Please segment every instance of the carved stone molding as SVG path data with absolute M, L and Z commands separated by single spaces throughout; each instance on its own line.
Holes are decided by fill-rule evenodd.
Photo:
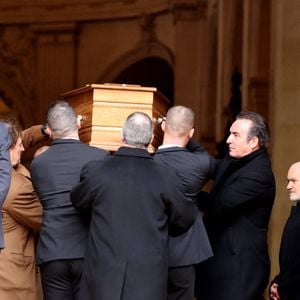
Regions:
M 1 88 L 7 96 L 8 99 L 11 99 L 12 103 L 8 103 L 14 105 L 16 100 L 25 103 L 30 106 L 35 100 L 34 89 L 35 75 L 34 68 L 34 36 L 29 27 L 23 26 L 8 26 L 6 27 L 2 27 L 0 31 L 0 66 L 3 78 L 7 79 L 9 83 L 9 86 Z M 9 90 L 14 91 L 14 97 Z M 14 99 L 17 94 L 20 99 Z
M 171 0 L 170 3 L 170 8 L 173 14 L 175 23 L 179 20 L 195 20 L 203 17 L 206 16 L 207 12 L 208 5 L 207 0 Z
M 217 14 L 218 4 L 218 0 L 209 0 L 208 3 L 208 9 L 207 7 L 208 14 L 209 16 Z
M 32 25 L 31 27 L 32 31 L 36 34 L 37 41 L 39 44 L 44 43 L 54 43 L 58 44 L 63 43 L 72 43 L 75 41 L 77 32 L 77 24 L 74 22 L 64 22 L 66 23 L 44 24 L 40 24 Z
M 104 20 L 108 20 L 137 17 L 143 13 L 154 14 L 160 13 L 164 11 L 168 11 L 169 5 L 169 0 L 83 0 L 53 0 L 49 1 L 41 0 L 23 0 L 21 5 L 19 0 L 2 0 L 0 4 L 0 23 L 4 24 L 21 23 L 29 23 L 54 22 L 73 21 Z
M 154 42 L 158 40 L 157 39 L 155 28 L 155 16 L 153 15 L 143 14 L 140 19 L 141 35 L 141 43 L 144 44 L 149 44 Z

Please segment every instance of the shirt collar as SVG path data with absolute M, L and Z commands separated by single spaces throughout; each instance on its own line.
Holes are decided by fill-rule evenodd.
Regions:
M 167 144 L 165 145 L 161 145 L 157 148 L 160 149 L 164 149 L 168 148 L 177 147 L 184 148 L 182 146 L 174 144 Z

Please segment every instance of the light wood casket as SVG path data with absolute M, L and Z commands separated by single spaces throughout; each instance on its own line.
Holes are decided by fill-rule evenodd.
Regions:
M 79 132 L 81 141 L 90 145 L 102 148 L 111 151 L 117 150 L 121 144 L 121 130 L 128 115 L 134 112 L 139 111 L 146 113 L 153 119 L 164 117 L 169 106 L 169 102 L 155 87 L 144 87 L 132 85 L 118 84 L 91 84 L 84 87 L 62 94 L 61 98 L 69 102 L 75 109 L 77 114 L 82 116 L 81 128 Z M 160 125 L 155 125 L 153 142 L 149 147 L 149 151 L 152 152 L 162 143 L 162 133 Z

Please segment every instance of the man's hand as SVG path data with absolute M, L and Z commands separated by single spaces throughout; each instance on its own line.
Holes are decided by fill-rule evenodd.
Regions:
M 275 283 L 274 282 L 270 288 L 270 298 L 274 300 L 280 300 L 280 298 L 277 288 L 278 288 L 278 284 Z
M 49 124 L 44 124 L 43 126 L 42 124 L 41 131 L 41 132 L 43 135 L 44 136 L 48 138 L 51 138 L 52 137 L 52 133 L 48 125 Z

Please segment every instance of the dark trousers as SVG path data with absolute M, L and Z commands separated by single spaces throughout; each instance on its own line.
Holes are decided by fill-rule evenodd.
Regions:
M 83 263 L 83 259 L 67 259 L 65 260 L 59 260 L 43 263 L 40 267 L 42 282 L 44 300 L 79 300 L 78 296 L 79 290 L 80 281 L 82 273 Z
M 190 266 L 174 267 L 170 267 L 168 270 L 168 293 L 167 300 L 193 300 L 194 298 L 195 271 L 195 265 L 188 265 Z

